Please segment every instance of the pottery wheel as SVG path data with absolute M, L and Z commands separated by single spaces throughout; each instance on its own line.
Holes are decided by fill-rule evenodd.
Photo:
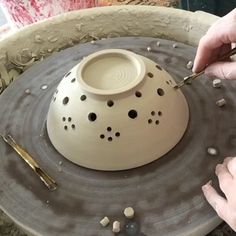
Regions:
M 236 99 L 235 95 L 236 83 L 231 81 L 224 81 L 221 89 L 212 88 L 212 80 L 201 78 L 182 89 L 190 108 L 190 119 L 188 128 L 183 138 L 174 149 L 158 160 L 145 166 L 127 171 L 111 172 L 95 171 L 78 166 L 65 159 L 54 149 L 49 140 L 45 128 L 45 121 L 50 101 L 57 85 L 65 74 L 84 57 L 96 51 L 108 48 L 118 48 L 127 49 L 150 58 L 165 68 L 177 82 L 192 72 L 185 67 L 188 61 L 194 59 L 195 49 L 189 46 L 179 43 L 177 48 L 172 48 L 173 42 L 166 40 L 159 40 L 161 46 L 157 47 L 157 38 L 139 38 L 119 38 L 109 39 L 78 45 L 55 54 L 31 67 L 1 95 L 0 101 L 1 133 L 10 133 L 18 143 L 22 145 L 59 184 L 58 190 L 50 193 L 39 179 L 8 145 L 0 140 L 0 204 L 2 209 L 16 222 L 30 233 L 37 235 L 57 235 L 112 236 L 111 227 L 102 228 L 98 222 L 106 215 L 112 220 L 119 220 L 124 224 L 125 219 L 122 212 L 125 207 L 132 206 L 135 210 L 135 220 L 140 225 L 142 234 L 134 234 L 151 236 L 162 235 L 204 235 L 217 225 L 220 221 L 214 212 L 204 199 L 201 189 L 202 185 L 211 179 L 217 185 L 214 173 L 215 165 L 227 156 L 233 155 L 236 151 L 236 126 L 233 121 L 236 114 Z M 215 105 L 216 101 L 224 97 L 227 103 L 223 108 Z M 217 155 L 210 155 L 207 151 L 208 147 L 213 147 L 218 151 Z M 147 51 L 147 47 L 151 47 L 151 51 Z

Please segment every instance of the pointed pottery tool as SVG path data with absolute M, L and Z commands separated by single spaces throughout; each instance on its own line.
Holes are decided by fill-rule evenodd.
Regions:
M 57 188 L 57 184 L 54 179 L 51 178 L 39 165 L 33 158 L 30 154 L 19 145 L 16 142 L 12 137 L 11 135 L 7 135 L 5 136 L 1 134 L 0 135 L 6 143 L 8 143 L 19 155 L 31 168 L 39 177 L 49 190 L 54 190 Z

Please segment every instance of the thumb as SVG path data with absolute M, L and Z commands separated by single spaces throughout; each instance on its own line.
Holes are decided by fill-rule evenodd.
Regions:
M 215 76 L 224 79 L 236 79 L 236 62 L 219 62 L 209 65 L 205 70 L 205 74 L 211 76 Z

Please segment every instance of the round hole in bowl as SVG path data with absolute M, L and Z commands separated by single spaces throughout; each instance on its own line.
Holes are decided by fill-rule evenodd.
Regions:
M 111 127 L 107 127 L 107 131 L 111 132 L 110 131 L 113 129 Z
M 153 74 L 150 72 L 149 71 L 147 75 L 149 76 L 147 77 L 153 78 Z
M 103 135 L 102 133 L 100 136 L 101 139 L 104 139 L 105 137 L 104 133 Z
M 155 111 L 152 111 L 151 114 L 153 117 L 155 115 Z
M 131 109 L 128 113 L 128 115 L 131 119 L 135 119 L 138 115 L 138 112 L 137 111 L 132 109 L 132 111 Z
M 74 83 L 76 79 L 74 77 L 71 81 L 71 83 Z
M 69 97 L 65 97 L 62 102 L 63 102 L 64 105 L 68 104 L 69 100 Z
M 165 93 L 163 89 L 162 88 L 158 88 L 157 90 L 157 94 L 160 96 L 163 96 Z
M 81 101 L 85 101 L 87 97 L 85 96 L 87 95 L 81 95 L 80 99 Z
M 162 114 L 162 112 L 160 111 L 158 111 L 158 115 L 161 116 Z
M 121 136 L 120 135 L 120 132 L 116 132 L 115 135 L 117 137 Z
M 110 107 L 111 107 L 115 104 L 114 103 L 112 100 L 108 100 L 107 102 L 107 106 Z
M 142 93 L 140 91 L 136 91 L 135 94 L 136 97 L 142 97 Z
M 108 137 L 108 141 L 112 141 L 113 140 L 112 137 Z
M 97 117 L 96 113 L 92 112 L 88 114 L 88 117 L 89 121 L 94 122 L 97 118 Z
M 151 124 L 152 123 L 152 119 L 148 119 L 148 123 Z

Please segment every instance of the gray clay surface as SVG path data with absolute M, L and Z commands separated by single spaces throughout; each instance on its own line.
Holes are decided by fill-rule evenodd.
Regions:
M 232 81 L 224 81 L 221 89 L 214 89 L 210 80 L 201 77 L 191 85 L 182 89 L 187 99 L 190 109 L 190 120 L 188 129 L 183 138 L 175 148 L 157 161 L 142 167 L 126 171 L 112 172 L 103 172 L 86 169 L 78 166 L 68 161 L 55 151 L 47 137 L 45 126 L 45 119 L 50 101 L 57 85 L 65 74 L 85 56 L 95 51 L 107 48 L 119 48 L 128 49 L 145 56 L 157 62 L 171 74 L 176 81 L 180 81 L 184 77 L 190 73 L 185 64 L 194 58 L 195 48 L 178 43 L 178 48 L 172 48 L 174 42 L 150 38 L 117 38 L 76 46 L 55 54 L 30 68 L 1 95 L 0 101 L 1 133 L 9 133 L 34 156 L 37 161 L 57 180 L 59 187 L 57 191 L 49 192 L 32 172 L 10 147 L 0 140 L 0 205 L 9 215 L 31 231 L 44 236 L 78 235 L 85 236 L 113 236 L 110 227 L 105 229 L 100 227 L 99 222 L 106 214 L 112 220 L 118 220 L 124 223 L 123 209 L 127 206 L 132 206 L 136 213 L 135 219 L 139 224 L 141 235 L 155 236 L 160 235 L 189 235 L 194 232 L 203 235 L 220 222 L 215 213 L 207 203 L 202 195 L 201 186 L 211 178 L 217 187 L 214 169 L 216 164 L 223 160 L 225 156 L 232 155 L 236 153 L 236 126 L 232 121 L 236 113 L 235 95 L 236 83 Z M 215 105 L 215 101 L 222 96 L 227 100 L 227 106 L 220 108 Z M 212 156 L 207 153 L 207 147 L 216 147 L 218 151 L 217 155 Z M 43 84 L 47 84 L 48 88 L 44 90 L 40 89 Z M 149 53 L 146 49 L 149 45 L 153 49 Z M 23 92 L 30 88 L 31 94 Z M 161 41 L 161 46 L 156 46 L 157 41 Z M 59 165 L 61 160 L 64 165 Z

